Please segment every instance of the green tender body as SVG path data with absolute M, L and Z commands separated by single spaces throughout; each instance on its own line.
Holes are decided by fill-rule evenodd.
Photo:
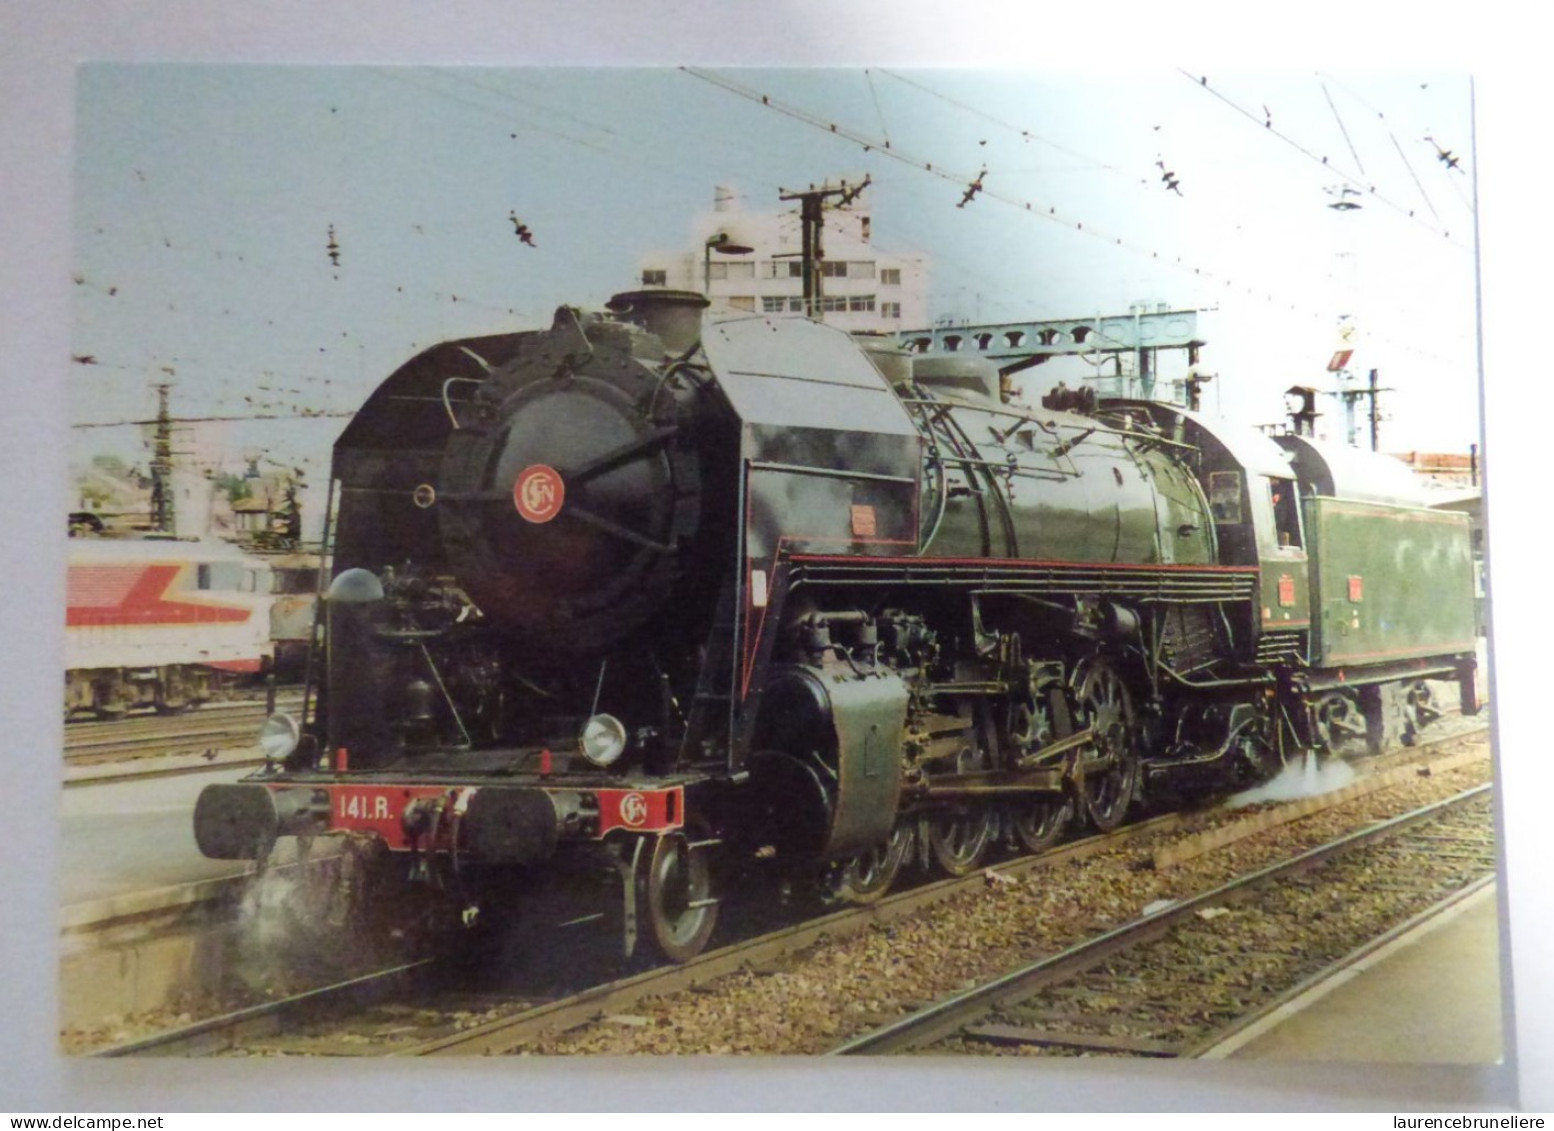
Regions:
M 1459 513 L 1316 496 L 1305 501 L 1305 521 L 1312 556 L 1313 662 L 1316 667 L 1382 663 L 1419 657 L 1472 652 L 1475 646 L 1474 573 L 1468 517 Z

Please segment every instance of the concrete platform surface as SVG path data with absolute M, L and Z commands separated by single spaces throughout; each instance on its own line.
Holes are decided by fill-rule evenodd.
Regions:
M 1466 1064 L 1498 1063 L 1504 1056 L 1498 912 L 1493 883 L 1439 915 L 1422 923 L 1350 967 L 1341 970 L 1209 1054 L 1211 1058 Z
M 58 899 L 61 907 L 118 897 L 133 893 L 245 873 L 244 862 L 207 860 L 199 851 L 193 835 L 193 811 L 200 789 L 213 782 L 233 781 L 251 771 L 245 768 L 213 766 L 210 771 L 186 776 L 123 781 L 63 790 L 60 803 L 60 873 Z

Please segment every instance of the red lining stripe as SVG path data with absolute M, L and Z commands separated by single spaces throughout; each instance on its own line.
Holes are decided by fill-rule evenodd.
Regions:
M 1057 561 L 1011 558 L 955 558 L 926 555 L 906 557 L 875 555 L 859 556 L 804 554 L 792 554 L 789 559 L 794 562 L 828 562 L 858 564 L 911 564 L 921 566 L 944 565 L 976 565 L 1000 567 L 1029 567 L 1106 570 L 1138 570 L 1164 572 L 1211 572 L 1256 575 L 1261 571 L 1255 566 L 1196 565 L 1171 563 L 1116 563 L 1077 561 Z

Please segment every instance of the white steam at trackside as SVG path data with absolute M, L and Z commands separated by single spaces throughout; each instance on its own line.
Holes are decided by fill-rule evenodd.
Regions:
M 351 973 L 370 958 L 371 948 L 360 938 L 352 946 L 340 947 L 338 932 L 349 923 L 352 899 L 363 879 L 363 861 L 344 843 L 325 839 L 309 846 L 310 851 L 299 852 L 296 845 L 277 848 L 280 858 L 269 859 L 250 876 L 243 892 L 234 942 L 232 974 L 251 990 L 270 994 L 289 993 Z
M 1356 773 L 1347 763 L 1336 759 L 1330 759 L 1320 762 L 1314 754 L 1308 753 L 1305 758 L 1289 764 L 1272 780 L 1228 798 L 1224 807 L 1236 808 L 1259 803 L 1287 801 L 1329 793 L 1344 787 L 1356 779 Z

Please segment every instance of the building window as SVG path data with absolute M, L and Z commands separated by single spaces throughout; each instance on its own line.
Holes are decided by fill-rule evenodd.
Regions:
M 828 260 L 821 263 L 823 277 L 844 278 L 848 276 L 848 262 Z
M 880 270 L 880 284 L 886 286 L 896 286 L 900 285 L 901 279 L 901 273 L 899 268 L 885 268 Z
M 734 309 L 745 311 L 754 312 L 755 308 L 755 296 L 731 296 L 728 300 L 729 305 Z
M 726 277 L 730 279 L 755 279 L 755 261 L 733 261 L 728 263 Z
M 641 282 L 643 286 L 667 286 L 667 270 L 647 269 L 642 272 Z
M 874 261 L 851 261 L 848 265 L 848 278 L 874 278 L 876 273 Z
M 880 312 L 882 317 L 892 319 L 901 319 L 901 307 L 900 303 L 894 302 L 882 302 L 880 305 Z
M 827 312 L 845 312 L 848 308 L 848 296 L 838 296 L 826 295 L 821 297 L 820 310 Z
M 856 295 L 849 298 L 848 310 L 855 312 L 872 312 L 875 308 L 875 295 Z
M 708 279 L 722 280 L 727 278 L 728 274 L 727 270 L 728 264 L 720 262 L 708 262 L 705 266 Z
M 790 297 L 788 301 L 788 308 L 790 312 L 800 313 L 804 313 L 804 300 L 802 296 Z
M 762 312 L 767 313 L 782 313 L 788 309 L 788 299 L 782 296 L 762 296 Z
M 798 259 L 768 260 L 766 277 L 777 279 L 797 278 L 802 277 L 802 264 Z

